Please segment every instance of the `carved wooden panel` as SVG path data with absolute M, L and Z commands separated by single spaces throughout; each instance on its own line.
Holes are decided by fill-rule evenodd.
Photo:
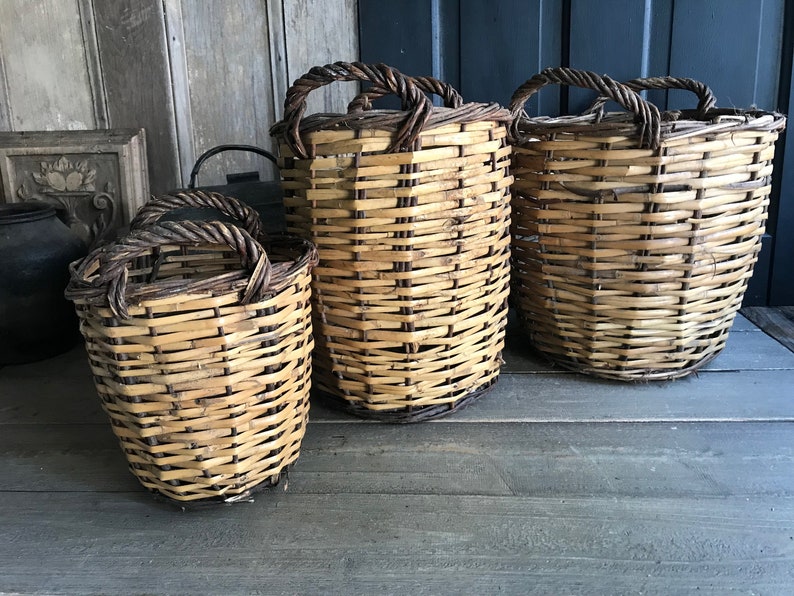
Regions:
M 44 201 L 54 205 L 63 221 L 90 246 L 95 246 L 112 238 L 120 228 L 128 223 L 142 204 L 147 200 L 149 191 L 144 130 L 103 130 L 99 131 L 79 131 L 0 133 L 0 185 L 2 189 L 2 202 L 16 202 L 32 200 Z

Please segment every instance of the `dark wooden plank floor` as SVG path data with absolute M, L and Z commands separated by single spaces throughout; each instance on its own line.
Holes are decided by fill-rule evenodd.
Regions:
M 745 317 L 790 350 L 794 351 L 794 306 L 781 306 L 779 307 L 746 307 L 741 310 Z
M 75 594 L 445 594 L 542 593 L 657 594 L 794 593 L 794 354 L 741 317 L 723 354 L 696 375 L 678 381 L 633 385 L 596 380 L 553 368 L 526 349 L 519 335 L 511 329 L 502 377 L 494 391 L 448 419 L 408 426 L 383 425 L 351 418 L 315 402 L 300 459 L 290 475 L 288 487 L 257 495 L 255 502 L 184 512 L 155 501 L 133 479 L 98 404 L 81 348 L 45 362 L 0 369 L 0 562 L 0 593 Z

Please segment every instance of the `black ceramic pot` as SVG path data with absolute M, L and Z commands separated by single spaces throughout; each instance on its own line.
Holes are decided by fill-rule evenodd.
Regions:
M 64 298 L 63 294 L 69 278 L 69 263 L 86 255 L 87 247 L 56 215 L 55 208 L 45 202 L 27 202 L 0 205 L 0 364 L 17 364 L 44 359 L 66 351 L 76 343 L 80 336 L 73 305 Z

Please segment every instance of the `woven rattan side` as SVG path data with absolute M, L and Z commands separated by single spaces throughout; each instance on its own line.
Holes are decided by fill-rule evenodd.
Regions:
M 276 484 L 298 456 L 308 417 L 311 366 L 310 269 L 317 257 L 312 245 L 300 240 L 283 238 L 263 247 L 242 229 L 217 222 L 168 222 L 132 231 L 115 244 L 90 254 L 73 272 L 67 295 L 75 302 L 98 394 L 133 473 L 143 485 L 161 496 L 183 504 L 246 499 L 255 490 Z
M 531 79 L 515 93 L 511 106 L 516 117 L 513 129 L 514 154 L 513 217 L 512 226 L 513 300 L 533 345 L 564 366 L 593 375 L 624 380 L 670 379 L 688 374 L 718 354 L 724 346 L 757 257 L 767 215 L 775 141 L 786 120 L 780 114 L 713 109 L 710 91 L 685 80 L 665 78 L 631 82 L 629 88 L 599 75 L 566 69 L 549 69 Z M 525 100 L 545 84 L 566 84 L 591 88 L 627 107 L 631 112 L 530 119 L 520 113 Z M 701 96 L 699 109 L 691 112 L 660 113 L 631 90 L 645 88 L 690 88 Z
M 413 422 L 449 413 L 475 398 L 495 382 L 500 369 L 509 289 L 509 146 L 506 141 L 508 112 L 493 104 L 461 104 L 458 94 L 443 84 L 408 78 L 388 67 L 341 63 L 311 70 L 293 86 L 287 96 L 285 121 L 273 128 L 280 141 L 283 183 L 289 230 L 316 243 L 321 261 L 313 272 L 314 321 L 317 344 L 314 354 L 315 386 L 358 415 L 396 422 Z M 404 111 L 371 110 L 365 94 L 351 104 L 351 114 L 301 117 L 306 93 L 333 80 L 372 80 L 369 98 L 389 92 L 398 94 L 409 108 Z M 422 91 L 437 92 L 453 107 L 433 108 Z

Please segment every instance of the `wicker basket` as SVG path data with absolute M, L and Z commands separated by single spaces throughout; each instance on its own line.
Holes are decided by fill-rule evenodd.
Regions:
M 244 230 L 222 222 L 162 222 L 133 231 L 115 243 L 95 251 L 74 266 L 67 296 L 75 302 L 97 390 L 133 473 L 145 487 L 166 498 L 183 503 L 243 500 L 255 489 L 277 484 L 298 455 L 308 416 L 311 364 L 310 269 L 317 259 L 311 243 L 295 238 L 279 238 L 264 247 Z
M 698 81 L 667 77 L 636 80 L 625 84 L 588 72 L 557 68 L 544 70 L 517 89 L 511 101 L 514 182 L 512 230 L 513 301 L 533 345 L 564 366 L 585 373 L 621 380 L 669 379 L 689 374 L 722 351 L 757 257 L 767 215 L 775 140 L 786 119 L 777 113 L 715 109 L 712 92 Z M 572 85 L 593 89 L 603 97 L 593 109 L 580 116 L 528 118 L 522 108 L 529 97 L 548 84 Z M 684 88 L 700 95 L 696 110 L 661 113 L 634 90 Z M 602 113 L 600 107 L 607 98 L 617 102 L 629 112 Z
M 384 65 L 338 63 L 312 69 L 289 88 L 285 103 L 285 119 L 270 131 L 279 139 L 288 230 L 316 243 L 321 261 L 313 273 L 314 328 L 317 346 L 314 352 L 315 385 L 335 403 L 360 416 L 394 422 L 411 422 L 447 414 L 478 397 L 498 379 L 509 289 L 509 146 L 506 140 L 509 112 L 495 104 L 463 103 L 452 87 L 430 78 L 410 78 Z M 335 81 L 370 81 L 373 85 L 350 104 L 348 114 L 317 114 L 303 119 L 308 93 Z M 370 98 L 393 92 L 403 101 L 403 110 L 371 110 Z M 448 106 L 434 108 L 424 91 L 439 93 Z

